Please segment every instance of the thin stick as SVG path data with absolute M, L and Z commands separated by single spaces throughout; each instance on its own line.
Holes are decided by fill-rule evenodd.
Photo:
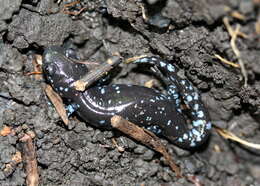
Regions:
M 244 15 L 237 11 L 232 11 L 230 15 L 235 18 L 240 20 L 245 21 L 246 17 Z
M 235 42 L 237 38 L 237 37 L 240 27 L 238 24 L 235 31 L 234 31 L 230 42 L 232 49 L 233 50 L 235 54 L 238 59 L 239 65 L 240 65 L 242 74 L 244 78 L 244 87 L 247 87 L 248 78 L 246 68 L 245 70 L 245 66 L 243 60 L 241 58 L 240 52 L 237 47 Z
M 46 94 L 53 104 L 56 110 L 63 121 L 67 126 L 69 122 L 67 114 L 65 109 L 64 106 L 63 102 L 59 95 L 54 91 L 50 85 L 47 85 L 45 89 L 44 89 Z
M 255 30 L 256 34 L 259 34 L 260 36 L 260 17 L 259 19 L 255 24 Z
M 89 73 L 88 73 L 81 79 L 73 83 L 74 86 L 76 90 L 80 91 L 84 91 L 84 90 L 95 82 L 108 72 L 115 66 L 119 65 L 122 61 L 120 56 L 119 55 L 115 55 L 110 58 L 104 63 L 100 65 L 95 68 Z
M 128 135 L 134 139 L 153 149 L 158 152 L 162 154 L 172 170 L 177 174 L 175 175 L 179 178 L 182 177 L 180 169 L 174 162 L 172 158 L 168 152 L 167 151 L 165 147 L 160 141 L 160 139 L 151 132 L 136 125 L 126 120 L 120 116 L 116 115 L 111 118 L 111 125 L 115 128 Z
M 225 26 L 230 36 L 232 36 L 234 31 L 233 32 L 233 28 L 231 26 L 227 17 L 224 17 L 223 20 Z
M 33 143 L 32 138 L 28 135 L 26 134 L 19 140 L 24 143 L 22 143 L 23 150 L 22 157 L 25 162 L 26 166 L 26 175 L 27 173 L 26 182 L 27 186 L 38 186 L 39 184 L 39 177 L 37 163 L 36 156 L 35 147 Z
M 240 29 L 239 25 L 237 26 L 235 32 L 231 26 L 227 17 L 225 17 L 224 16 L 223 21 L 228 31 L 230 36 L 231 36 L 231 39 L 230 44 L 233 51 L 238 59 L 239 64 L 241 69 L 241 72 L 244 78 L 244 87 L 247 87 L 248 76 L 247 75 L 247 71 L 246 71 L 244 63 L 241 58 L 240 53 L 237 47 L 235 42 L 237 38 L 238 35 L 242 36 L 240 31 L 238 30 Z
M 252 143 L 242 139 L 238 137 L 234 134 L 227 130 L 220 128 L 216 126 L 214 126 L 214 127 L 219 135 L 220 135 L 226 139 L 231 139 L 229 140 L 235 141 L 239 143 L 248 147 L 253 148 L 259 150 L 260 150 L 260 144 Z
M 42 73 L 41 64 L 42 66 L 42 56 L 40 55 L 33 54 L 29 55 L 27 59 L 32 63 L 34 70 L 33 72 L 29 72 L 24 75 L 36 75 L 34 76 L 36 80 L 41 80 L 43 78 Z
M 143 55 L 139 56 L 136 56 L 126 59 L 124 63 L 126 63 L 127 64 L 132 62 L 141 58 L 147 57 L 147 55 Z
M 234 33 L 234 31 L 229 22 L 228 18 L 226 17 L 224 17 L 223 20 L 224 24 L 228 31 L 230 36 L 231 36 L 231 38 Z M 249 36 L 246 34 L 242 32 L 238 31 L 237 34 L 239 36 L 244 38 L 248 38 Z
M 236 68 L 240 68 L 239 64 L 237 64 L 233 62 L 229 61 L 217 54 L 214 54 L 214 56 L 220 60 L 222 62 L 231 66 L 235 67 Z
M 33 75 L 43 74 L 43 73 L 39 71 L 35 71 L 33 72 L 29 72 L 24 75 L 28 76 Z
M 122 63 L 121 57 L 119 53 L 116 53 L 104 63 L 95 67 L 81 79 L 73 83 L 73 87 L 74 86 L 76 90 L 81 91 L 85 91 L 87 87 L 88 87 L 98 80 L 99 79 L 106 74 L 112 69 L 116 66 Z M 141 58 L 146 57 L 146 55 L 142 55 L 140 56 L 136 56 L 125 60 L 124 63 L 130 63 L 136 60 Z

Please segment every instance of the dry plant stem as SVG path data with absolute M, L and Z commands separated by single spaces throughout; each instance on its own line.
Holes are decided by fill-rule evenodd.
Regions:
M 32 64 L 34 69 L 34 72 L 30 72 L 25 75 L 36 75 L 33 77 L 37 80 L 41 80 L 42 78 L 42 71 L 41 67 L 42 63 L 42 56 L 34 54 L 28 56 L 28 60 L 31 61 Z
M 246 141 L 238 137 L 232 133 L 224 129 L 220 128 L 216 126 L 214 126 L 214 127 L 219 135 L 220 135 L 226 139 L 231 139 L 229 140 L 235 141 L 239 143 L 248 147 L 253 148 L 259 150 L 260 150 L 260 144 L 257 144 Z
M 91 66 L 95 65 L 96 67 L 93 68 L 93 69 L 79 80 L 73 83 L 73 87 L 74 86 L 76 90 L 81 91 L 85 91 L 86 89 L 87 88 L 98 80 L 116 66 L 122 63 L 121 56 L 117 53 L 116 53 L 104 63 L 101 64 L 101 65 L 96 66 L 96 64 L 96 63 Z M 141 58 L 146 57 L 146 55 L 141 55 L 143 56 L 140 56 L 129 58 L 125 61 L 125 63 L 129 63 Z M 77 62 L 79 63 L 88 64 L 85 62 Z
M 92 70 L 91 71 L 91 72 L 86 74 L 83 78 L 77 81 L 73 84 L 76 90 L 80 91 L 84 91 L 84 90 L 95 82 L 99 79 L 105 74 L 110 71 L 113 67 L 120 64 L 121 62 L 121 58 L 118 56 L 113 56 L 110 58 L 104 63 L 98 66 Z
M 26 175 L 27 173 L 26 182 L 27 186 L 38 186 L 39 184 L 39 177 L 37 163 L 36 156 L 35 147 L 33 143 L 32 139 L 29 135 L 25 134 L 20 140 L 22 143 L 22 150 L 23 148 L 22 157 L 24 162 L 25 160 Z
M 231 36 L 231 38 L 234 33 L 234 31 L 229 22 L 229 21 L 227 17 L 224 17 L 223 20 L 225 26 L 230 36 Z M 249 36 L 242 32 L 238 31 L 237 35 L 244 38 L 248 38 Z
M 237 47 L 235 42 L 237 38 L 238 34 L 239 35 L 243 37 L 244 36 L 240 34 L 242 33 L 239 31 L 240 27 L 238 26 L 237 25 L 235 32 L 231 26 L 227 17 L 225 17 L 224 16 L 223 21 L 228 31 L 230 36 L 231 36 L 231 40 L 230 43 L 231 47 L 235 54 L 238 59 L 239 64 L 241 69 L 242 74 L 244 78 L 244 87 L 247 87 L 247 83 L 248 79 L 246 70 L 244 64 L 244 63 L 241 58 L 240 53 Z
M 256 34 L 260 34 L 260 18 L 255 24 L 255 30 Z
M 36 71 L 32 72 L 26 73 L 27 76 L 33 75 L 37 75 L 42 74 L 42 72 Z M 37 79 L 36 76 L 35 78 Z
M 231 26 L 227 17 L 224 17 L 223 20 L 225 26 L 230 36 L 232 36 L 234 31 L 233 30 Z
M 116 140 L 113 138 L 112 137 L 112 142 L 115 147 L 116 147 L 119 152 L 123 152 L 126 150 L 124 148 L 118 145 Z
M 217 54 L 213 55 L 220 60 L 222 62 L 236 68 L 240 68 L 240 66 L 239 65 L 234 63 L 234 62 L 229 61 Z
M 135 56 L 127 59 L 123 62 L 127 64 L 132 62 L 141 58 L 147 57 L 147 55 L 143 55 L 139 56 Z
M 65 124 L 68 125 L 69 122 L 66 110 L 65 111 L 64 105 L 61 98 L 60 97 L 52 88 L 50 85 L 47 85 L 45 89 L 45 92 L 46 94 L 53 104 L 56 110 L 62 119 Z
M 244 21 L 246 18 L 245 16 L 237 11 L 232 11 L 231 14 L 231 16 L 237 19 Z
M 158 152 L 162 154 L 172 170 L 177 174 L 175 175 L 179 178 L 182 177 L 180 169 L 174 162 L 172 158 L 168 152 L 167 151 L 164 145 L 161 143 L 159 138 L 149 131 L 138 126 L 132 123 L 117 115 L 116 115 L 111 118 L 111 125 L 115 128 L 128 135 L 134 139 L 153 149 Z
M 148 19 L 145 8 L 143 5 L 140 5 L 142 12 L 142 16 L 145 21 L 148 21 Z
M 241 26 L 237 25 L 236 29 L 233 34 L 230 42 L 232 48 L 235 54 L 238 59 L 239 65 L 240 65 L 242 74 L 244 78 L 244 87 L 247 87 L 248 78 L 244 63 L 241 58 L 240 52 L 237 47 L 235 42 L 237 38 L 237 37 L 240 27 Z

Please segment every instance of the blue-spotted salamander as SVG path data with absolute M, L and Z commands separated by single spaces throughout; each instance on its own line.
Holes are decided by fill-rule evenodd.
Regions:
M 143 57 L 133 62 L 139 64 L 149 64 L 155 66 L 164 76 L 167 81 L 167 95 L 153 89 L 141 86 L 120 84 L 93 86 L 88 88 L 83 92 L 76 91 L 72 84 L 88 72 L 88 67 L 84 64 L 78 63 L 71 59 L 71 54 L 60 47 L 55 47 L 46 48 L 43 55 L 43 71 L 48 82 L 54 89 L 68 103 L 67 108 L 69 112 L 76 112 L 81 118 L 97 127 L 107 129 L 111 129 L 110 119 L 114 115 L 119 115 L 126 119 L 147 129 L 158 135 L 165 137 L 175 144 L 183 148 L 189 149 L 201 145 L 207 138 L 211 128 L 211 123 L 207 112 L 199 94 L 188 80 L 180 78 L 177 74 L 177 67 L 162 59 L 155 57 Z M 188 123 L 180 103 L 184 103 L 189 110 L 190 115 Z

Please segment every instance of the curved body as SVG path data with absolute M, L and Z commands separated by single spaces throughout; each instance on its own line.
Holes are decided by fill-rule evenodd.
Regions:
M 71 104 L 70 109 L 71 111 L 75 110 L 79 116 L 88 122 L 98 127 L 107 129 L 111 129 L 110 119 L 114 115 L 119 115 L 126 119 L 155 133 L 155 134 L 164 136 L 177 145 L 183 148 L 190 148 L 195 147 L 203 143 L 208 137 L 211 126 L 207 112 L 202 102 L 198 93 L 188 80 L 184 80 L 177 76 L 176 68 L 174 65 L 155 57 L 144 57 L 133 62 L 138 63 L 143 63 L 152 65 L 157 67 L 161 73 L 163 73 L 167 82 L 167 94 L 165 95 L 153 89 L 135 85 L 110 85 L 96 86 L 89 88 L 83 92 L 78 92 L 72 87 L 72 83 L 79 79 L 88 72 L 87 66 L 76 63 L 68 58 L 61 48 L 57 47 L 52 47 L 45 50 L 43 65 L 43 70 L 48 81 L 59 94 Z M 187 125 L 187 118 L 184 114 L 181 108 L 181 101 L 189 108 L 191 124 Z

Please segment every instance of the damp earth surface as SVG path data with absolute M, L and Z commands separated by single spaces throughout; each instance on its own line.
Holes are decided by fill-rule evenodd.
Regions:
M 210 186 L 225 185 L 247 186 L 252 185 L 260 185 L 260 152 L 224 139 L 213 130 L 208 142 L 195 151 L 186 151 L 175 146 L 164 139 L 161 139 L 175 160 L 181 167 L 183 174 L 191 176 L 189 180 L 183 178 L 178 179 L 165 162 L 161 155 L 117 131 L 104 131 L 94 127 L 75 116 L 71 117 L 69 125 L 65 126 L 44 92 L 45 80 L 26 73 L 35 71 L 30 55 L 36 54 L 41 55 L 45 47 L 56 45 L 74 47 L 81 58 L 97 62 L 102 62 L 109 57 L 111 53 L 118 52 L 125 58 L 142 55 L 155 55 L 178 65 L 180 76 L 189 79 L 200 92 L 214 125 L 225 129 L 250 142 L 260 143 L 260 2 L 256 0 L 181 1 L 136 0 L 132 1 L 122 0 L 81 0 L 79 4 L 65 6 L 69 1 L 37 0 L 25 1 L 0 0 L 0 132 L 6 127 L 12 128 L 12 133 L 0 136 L 0 185 L 7 186 L 26 185 L 26 174 L 23 161 L 13 165 L 13 156 L 22 151 L 19 137 L 28 132 L 35 134 L 33 140 L 36 150 L 40 185 L 188 185 L 201 184 Z M 142 66 L 120 64 L 114 71 L 112 82 L 117 83 L 143 85 L 151 79 L 155 79 L 154 87 L 163 91 L 162 83 Z M 238 60 L 230 44 L 231 38 L 222 19 L 227 18 L 233 30 L 240 24 L 240 32 L 247 36 L 236 38 L 236 43 L 245 66 L 248 78 L 246 87 L 241 69 L 224 63 L 214 56 L 216 54 L 236 64 Z M 118 146 L 123 147 L 124 151 L 120 152 L 112 140 L 115 139 Z

